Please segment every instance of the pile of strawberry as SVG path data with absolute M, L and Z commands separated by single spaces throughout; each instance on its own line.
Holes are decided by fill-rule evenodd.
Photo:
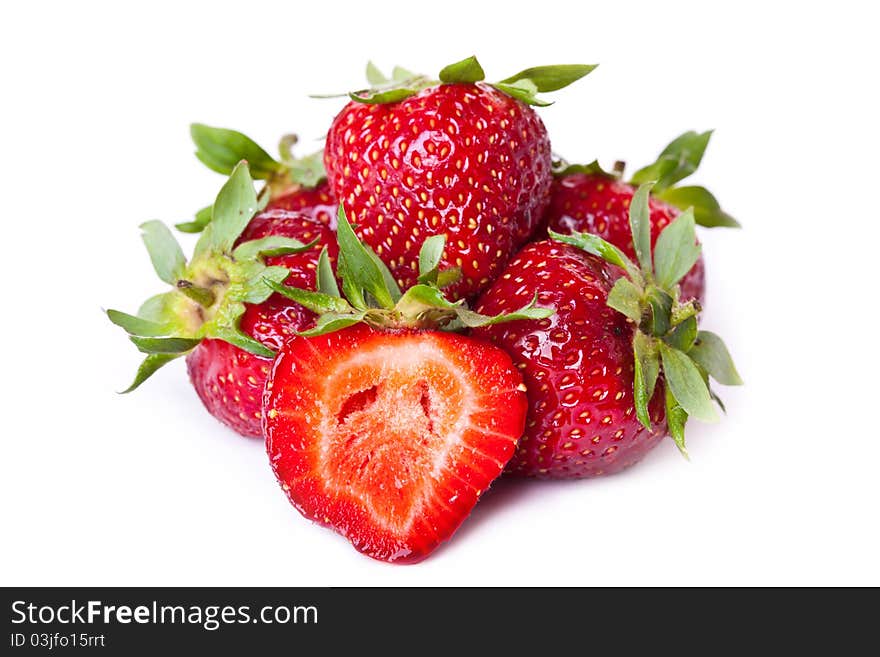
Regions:
M 199 160 L 228 178 L 213 204 L 177 229 L 200 234 L 189 261 L 166 225 L 151 220 L 140 227 L 156 273 L 171 289 L 146 301 L 135 316 L 110 309 L 108 314 L 145 356 L 130 391 L 167 363 L 184 355 L 194 389 L 210 413 L 244 436 L 264 436 L 271 467 L 294 506 L 306 517 L 334 528 L 369 557 L 396 562 L 419 561 L 450 537 L 498 475 L 575 479 L 614 473 L 636 462 L 668 434 L 685 454 L 684 428 L 688 417 L 714 422 L 720 402 L 709 381 L 730 385 L 742 383 L 721 338 L 697 326 L 704 295 L 704 266 L 694 226 L 737 226 L 705 188 L 677 185 L 699 165 L 711 133 L 686 133 L 669 144 L 656 161 L 624 181 L 622 168 L 554 162 L 546 129 L 533 107 L 547 104 L 539 94 L 558 90 L 591 72 L 593 65 L 534 67 L 496 83 L 488 83 L 474 57 L 443 68 L 437 81 L 397 68 L 390 79 L 368 65 L 370 88 L 353 94 L 330 126 L 324 151 L 297 160 L 291 152 L 295 137 L 284 137 L 277 160 L 240 132 L 192 125 Z

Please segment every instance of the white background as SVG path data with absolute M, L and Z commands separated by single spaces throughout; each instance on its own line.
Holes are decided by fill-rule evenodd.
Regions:
M 878 529 L 877 302 L 878 186 L 878 17 L 867 2 L 804 3 L 610 2 L 542 3 L 416 3 L 177 2 L 169 3 L 4 3 L 0 15 L 2 174 L 2 396 L 0 583 L 7 585 L 424 585 L 880 584 Z M 702 232 L 708 268 L 709 303 L 704 325 L 725 335 L 748 386 L 723 391 L 730 415 L 718 425 L 690 426 L 690 464 L 666 441 L 639 466 L 609 479 L 559 483 L 500 482 L 449 544 L 419 566 L 389 566 L 360 556 L 341 538 L 300 518 L 273 480 L 261 442 L 239 438 L 204 413 L 178 361 L 130 397 L 114 394 L 128 383 L 139 359 L 135 350 L 101 313 L 102 306 L 132 310 L 159 287 L 139 240 L 137 224 L 150 218 L 178 222 L 212 199 L 222 180 L 195 161 L 186 126 L 193 120 L 241 129 L 269 148 L 282 133 L 297 130 L 309 147 L 323 134 L 341 102 L 311 100 L 306 96 L 361 87 L 365 60 L 431 72 L 474 52 L 495 80 L 533 64 L 582 62 L 602 65 L 541 112 L 556 150 L 575 160 L 626 158 L 634 167 L 651 161 L 668 140 L 686 129 L 717 129 L 695 182 L 708 184 L 745 229 Z

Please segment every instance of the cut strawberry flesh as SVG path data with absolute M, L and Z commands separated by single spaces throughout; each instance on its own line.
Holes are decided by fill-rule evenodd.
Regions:
M 438 459 L 445 453 L 447 440 L 461 440 L 453 431 L 462 415 L 463 390 L 450 376 L 433 376 L 415 364 L 374 362 L 359 368 L 354 377 L 343 375 L 346 384 L 360 383 L 365 375 L 368 388 L 344 396 L 335 423 L 325 429 L 325 475 L 328 485 L 348 490 L 368 505 L 377 519 L 396 527 L 404 527 L 417 504 Z M 450 404 L 430 403 L 444 394 L 455 396 L 457 409 L 451 413 Z
M 457 335 L 427 332 L 377 333 L 366 327 L 353 327 L 338 334 L 290 340 L 276 363 L 266 399 L 266 439 L 276 473 L 294 503 L 304 514 L 336 528 L 360 549 L 379 559 L 417 560 L 450 536 L 509 459 L 524 425 L 525 403 L 518 374 L 506 354 L 487 344 Z

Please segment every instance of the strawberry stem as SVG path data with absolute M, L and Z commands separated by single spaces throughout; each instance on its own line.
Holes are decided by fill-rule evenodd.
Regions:
M 203 307 L 208 308 L 212 306 L 216 300 L 215 294 L 209 289 L 197 286 L 185 279 L 181 279 L 177 281 L 176 286 L 183 294 Z

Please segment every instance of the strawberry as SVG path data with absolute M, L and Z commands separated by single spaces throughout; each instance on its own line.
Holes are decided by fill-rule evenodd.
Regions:
M 245 436 L 260 436 L 261 397 L 272 359 L 251 353 L 223 340 L 205 339 L 185 357 L 190 379 L 201 400 L 212 415 Z M 264 257 L 266 265 L 286 268 L 290 272 L 285 282 L 289 285 L 314 286 L 319 251 L 322 246 L 328 246 L 330 259 L 335 258 L 336 248 L 330 228 L 300 213 L 268 208 L 254 217 L 235 245 L 272 236 L 283 236 L 305 243 L 317 242 L 313 248 L 301 252 Z M 310 328 L 316 322 L 314 313 L 274 293 L 260 304 L 247 304 L 239 322 L 240 331 L 276 352 L 286 339 L 299 330 Z
M 633 330 L 624 316 L 607 307 L 607 296 L 618 273 L 601 259 L 570 246 L 546 240 L 529 244 L 510 262 L 508 269 L 475 305 L 478 312 L 496 312 L 537 289 L 542 302 L 552 302 L 557 308 L 557 315 L 534 325 L 479 328 L 474 334 L 491 340 L 508 351 L 521 369 L 528 389 L 530 413 L 516 455 L 507 468 L 514 474 L 556 478 L 590 476 L 613 472 L 638 459 L 658 441 L 658 435 L 645 431 L 634 414 L 632 389 L 633 369 L 632 343 Z M 653 424 L 662 432 L 664 419 L 662 398 L 656 393 L 649 408 Z
M 272 198 L 267 205 L 267 209 L 281 209 L 301 213 L 315 220 L 325 224 L 335 230 L 336 224 L 336 212 L 337 204 L 328 183 L 325 179 L 313 188 L 303 187 L 293 187 Z
M 526 402 L 520 377 L 507 354 L 491 344 L 452 333 L 433 331 L 377 331 L 362 324 L 321 336 L 294 338 L 282 349 L 275 364 L 266 405 L 267 446 L 274 471 L 294 506 L 305 516 L 336 529 L 359 550 L 377 559 L 405 562 L 419 560 L 452 535 L 512 455 L 525 421 Z
M 689 415 L 708 422 L 717 419 L 708 377 L 725 384 L 740 384 L 740 378 L 720 337 L 697 328 L 698 304 L 694 301 L 681 302 L 678 283 L 697 261 L 701 252 L 695 238 L 693 209 L 683 212 L 661 232 L 651 257 L 649 185 L 639 187 L 630 205 L 631 236 L 640 266 L 636 266 L 621 250 L 597 236 L 584 233 L 560 234 L 550 230 L 554 240 L 528 244 L 475 305 L 479 313 L 499 313 L 534 295 L 557 308 L 557 314 L 538 323 L 516 323 L 474 329 L 473 335 L 491 340 L 508 351 L 523 374 L 529 397 L 529 412 L 525 432 L 508 468 L 513 474 L 550 478 L 590 477 L 616 472 L 638 461 L 668 433 L 685 454 L 684 426 Z
M 212 170 L 228 176 L 240 161 L 247 160 L 253 179 L 265 180 L 265 184 L 258 196 L 267 209 L 281 209 L 300 212 L 335 228 L 336 204 L 326 178 L 323 166 L 323 150 L 301 158 L 294 158 L 292 148 L 297 142 L 297 135 L 287 135 L 282 138 L 279 147 L 281 161 L 276 160 L 254 141 L 240 132 L 193 123 L 190 129 L 196 148 L 196 157 Z M 182 232 L 195 233 L 201 232 L 210 219 L 211 211 L 210 205 L 196 213 L 195 221 L 177 224 L 176 228 Z
M 631 183 L 622 182 L 622 162 L 613 173 L 604 172 L 598 164 L 565 166 L 558 171 L 552 188 L 551 201 L 545 216 L 548 228 L 564 234 L 575 232 L 586 232 L 597 235 L 621 249 L 630 258 L 635 257 L 628 217 L 628 210 L 637 185 L 652 180 L 656 180 L 649 203 L 652 248 L 662 230 L 678 216 L 680 210 L 693 206 L 696 223 L 705 226 L 738 226 L 737 222 L 722 210 L 714 196 L 702 187 L 677 187 L 673 186 L 695 171 L 700 163 L 711 135 L 711 131 L 703 133 L 689 132 L 678 137 L 665 148 L 655 163 L 636 172 Z M 682 298 L 704 300 L 705 294 L 704 262 L 702 256 L 680 282 Z
M 413 562 L 422 559 L 451 536 L 511 457 L 525 422 L 526 401 L 522 379 L 505 352 L 487 342 L 437 329 L 548 317 L 553 309 L 535 307 L 533 300 L 510 314 L 488 317 L 469 311 L 463 303 L 447 301 L 440 288 L 445 283 L 439 265 L 446 239 L 441 235 L 426 240 L 419 254 L 419 282 L 402 294 L 384 263 L 358 239 L 341 209 L 338 233 L 343 298 L 329 269 L 319 269 L 315 292 L 269 283 L 276 291 L 322 315 L 315 327 L 285 342 L 273 366 L 263 402 L 263 425 L 271 464 L 280 483 L 293 505 L 306 517 L 333 528 L 369 557 L 392 562 Z
M 315 314 L 273 292 L 266 281 L 313 285 L 320 259 L 328 262 L 336 253 L 331 228 L 302 214 L 278 209 L 265 211 L 254 216 L 259 204 L 245 163 L 237 166 L 213 205 L 213 217 L 198 240 L 192 260 L 188 262 L 165 224 L 153 221 L 143 225 L 144 239 L 158 275 L 174 289 L 147 301 L 136 316 L 109 309 L 109 319 L 129 332 L 131 341 L 147 356 L 128 391 L 132 391 L 163 365 L 184 354 L 195 391 L 211 414 L 244 436 L 260 436 L 261 395 L 274 353 L 288 336 L 315 323 Z
M 494 279 L 514 250 L 531 236 L 547 205 L 552 176 L 550 145 L 544 125 L 530 105 L 545 105 L 535 93 L 560 89 L 590 72 L 594 66 L 554 66 L 529 69 L 493 85 L 482 82 L 485 73 L 474 57 L 444 68 L 436 82 L 398 69 L 390 82 L 370 65 L 367 75 L 375 88 L 350 94 L 352 101 L 337 115 L 329 130 L 324 162 L 333 191 L 358 225 L 358 235 L 384 260 L 403 289 L 414 284 L 418 275 L 417 257 L 423 238 L 443 233 L 449 238 L 441 264 L 462 270 L 461 280 L 446 292 L 453 298 L 470 298 Z

